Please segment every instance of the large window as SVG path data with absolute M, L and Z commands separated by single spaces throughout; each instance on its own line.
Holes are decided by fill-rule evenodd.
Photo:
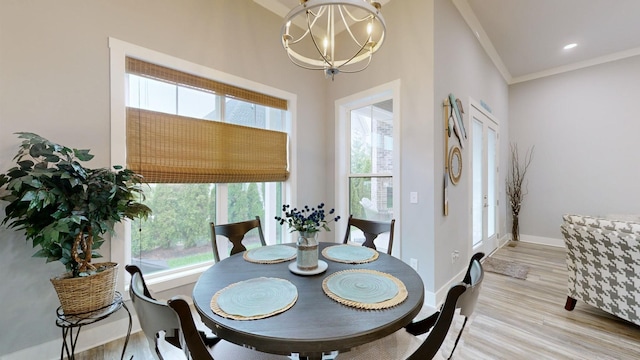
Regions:
M 350 160 L 349 185 L 349 213 L 357 218 L 381 221 L 390 221 L 393 217 L 393 184 L 392 180 L 393 164 L 393 109 L 391 99 L 355 109 L 350 112 L 350 139 L 349 156 Z
M 213 262 L 210 223 L 226 223 L 247 220 L 260 216 L 267 243 L 281 243 L 283 234 L 274 219 L 290 189 L 285 181 L 288 175 L 288 134 L 291 130 L 291 115 L 286 105 L 296 98 L 289 94 L 110 38 L 112 70 L 112 137 L 112 164 L 123 164 L 143 174 L 149 184 L 145 188 L 145 203 L 154 211 L 148 220 L 129 222 L 112 237 L 112 259 L 122 263 L 139 265 L 152 284 L 161 281 L 167 284 L 155 289 L 161 290 L 193 281 L 201 269 Z M 151 70 L 132 70 L 131 60 L 151 64 Z M 257 234 L 248 233 L 245 243 L 249 247 L 258 245 Z M 225 258 L 225 249 L 219 249 L 221 257 Z M 276 170 L 265 165 L 275 163 Z M 167 69 L 171 74 L 165 79 Z
M 398 182 L 397 169 L 394 165 L 399 163 L 399 155 L 397 137 L 398 127 L 398 116 L 393 112 L 398 100 L 396 90 L 397 83 L 391 83 L 369 91 L 338 101 L 338 114 L 336 127 L 339 135 L 338 147 L 336 151 L 336 159 L 338 179 L 337 200 L 341 212 L 350 214 L 356 218 L 387 222 L 397 217 Z M 364 233 L 353 227 L 350 231 L 351 242 L 364 242 Z M 388 241 L 388 234 L 381 234 L 376 240 L 376 247 L 385 252 Z M 338 224 L 345 231 L 345 224 Z
M 260 216 L 264 223 L 266 215 L 272 219 L 281 201 L 265 202 L 265 199 L 276 199 L 276 194 L 281 193 L 282 182 L 250 182 L 246 183 L 153 183 L 145 190 L 146 198 L 145 203 L 154 211 L 149 219 L 134 222 L 130 249 L 131 253 L 131 262 L 139 266 L 145 274 L 194 265 L 213 260 L 210 237 L 210 223 L 224 223 L 248 220 Z M 270 130 L 285 131 L 285 111 L 255 104 L 241 99 L 235 99 L 209 91 L 184 86 L 133 74 L 127 73 L 128 95 L 127 107 L 135 109 L 141 109 L 199 119 L 217 121 Z M 249 246 L 260 246 L 256 231 L 245 236 L 245 243 Z M 280 242 L 279 238 L 267 237 L 272 244 Z M 220 255 L 224 258 L 229 254 L 222 251 Z

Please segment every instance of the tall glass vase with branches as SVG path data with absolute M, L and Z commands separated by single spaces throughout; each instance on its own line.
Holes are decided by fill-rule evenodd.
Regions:
M 512 241 L 519 241 L 519 215 L 524 198 L 528 191 L 525 183 L 523 187 L 525 176 L 533 158 L 534 146 L 530 147 L 525 154 L 524 159 L 520 159 L 518 148 L 517 144 L 510 144 L 511 156 L 511 166 L 510 171 L 507 175 L 506 186 L 506 192 L 511 207 L 512 221 L 511 233 L 512 235 Z

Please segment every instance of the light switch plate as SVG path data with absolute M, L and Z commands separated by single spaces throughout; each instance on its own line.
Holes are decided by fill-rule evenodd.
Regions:
M 418 260 L 415 258 L 411 258 L 410 261 L 410 266 L 416 271 L 418 271 Z

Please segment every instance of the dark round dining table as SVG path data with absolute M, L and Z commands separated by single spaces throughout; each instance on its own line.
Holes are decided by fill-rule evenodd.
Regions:
M 288 267 L 294 260 L 272 264 L 264 264 L 249 262 L 243 258 L 243 253 L 233 255 L 212 266 L 201 275 L 192 291 L 194 304 L 204 324 L 212 330 L 217 336 L 233 343 L 268 353 L 285 354 L 298 353 L 301 358 L 321 359 L 323 353 L 334 351 L 344 352 L 352 348 L 384 337 L 402 328 L 413 320 L 421 309 L 424 301 L 424 288 L 422 280 L 416 271 L 401 260 L 381 252 L 375 261 L 361 264 L 350 264 L 332 261 L 324 258 L 321 251 L 326 247 L 340 244 L 334 243 L 320 243 L 319 259 L 324 261 L 329 265 L 325 272 L 315 275 L 298 275 L 291 272 Z M 298 292 L 298 299 L 290 309 L 273 316 L 256 320 L 235 320 L 216 315 L 210 306 L 213 295 L 220 290 L 234 283 L 260 277 L 269 277 L 285 279 L 294 284 Z M 368 269 L 380 271 L 391 275 L 403 282 L 408 292 L 407 298 L 401 303 L 389 308 L 378 310 L 365 310 L 341 304 L 327 296 L 323 291 L 322 282 L 328 276 L 336 272 L 349 269 Z

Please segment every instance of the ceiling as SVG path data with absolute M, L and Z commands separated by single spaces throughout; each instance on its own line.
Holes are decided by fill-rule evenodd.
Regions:
M 452 0 L 509 84 L 514 83 L 640 54 L 640 0 Z M 300 0 L 253 0 L 257 3 L 284 17 L 288 11 L 299 4 Z M 575 48 L 568 50 L 562 48 L 569 43 L 578 43 Z M 391 0 L 382 0 L 384 16 L 384 5 Z

